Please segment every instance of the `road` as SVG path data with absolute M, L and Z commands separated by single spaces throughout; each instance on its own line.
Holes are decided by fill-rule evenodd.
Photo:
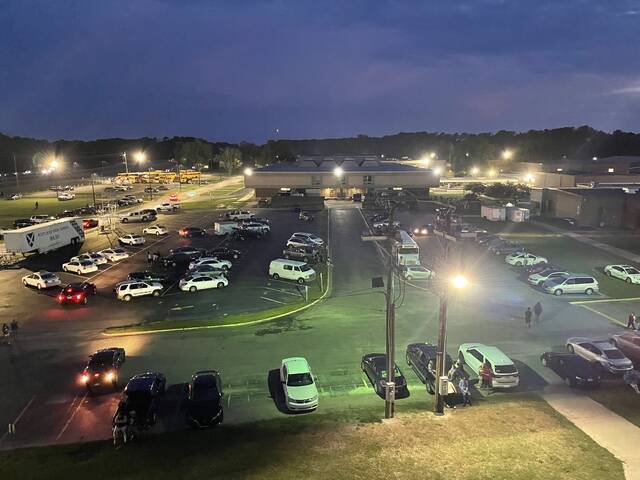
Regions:
M 320 410 L 329 398 L 346 408 L 374 394 L 358 368 L 362 353 L 384 351 L 384 296 L 371 286 L 371 277 L 385 273 L 379 247 L 359 240 L 365 224 L 360 210 L 351 205 L 336 203 L 328 213 L 329 239 L 334 275 L 331 297 L 295 318 L 257 326 L 106 339 L 99 332 L 106 325 L 121 322 L 124 316 L 150 315 L 145 308 L 129 310 L 106 318 L 103 309 L 96 307 L 87 318 L 74 318 L 74 310 L 44 309 L 44 315 L 26 326 L 13 350 L 2 349 L 0 360 L 9 366 L 0 375 L 2 391 L 11 393 L 0 398 L 0 420 L 4 425 L 18 418 L 15 434 L 3 436 L 0 448 L 104 438 L 109 435 L 109 422 L 118 399 L 118 392 L 87 397 L 76 379 L 87 355 L 96 349 L 114 345 L 125 347 L 128 354 L 122 377 L 148 370 L 165 372 L 170 387 L 156 432 L 183 427 L 183 390 L 193 371 L 212 368 L 220 371 L 225 389 L 225 423 L 238 423 L 282 415 L 270 395 L 270 374 L 284 357 L 300 355 L 308 359 L 320 385 Z M 574 334 L 604 336 L 616 329 L 600 315 L 571 304 L 572 299 L 551 297 L 533 289 L 496 258 L 471 245 L 464 253 L 469 272 L 474 272 L 469 290 L 450 299 L 449 311 L 448 351 L 455 356 L 459 343 L 474 341 L 497 345 L 517 362 L 522 378 L 521 390 L 538 390 L 548 381 L 557 380 L 539 365 L 539 352 L 562 347 L 563 341 Z M 439 298 L 433 286 L 398 284 L 397 341 L 398 363 L 407 375 L 413 398 L 428 397 L 411 371 L 404 367 L 403 354 L 408 342 L 435 341 Z M 544 305 L 543 323 L 529 330 L 524 329 L 523 310 L 538 301 Z M 432 239 L 418 239 L 425 264 L 441 255 L 439 241 Z M 433 222 L 427 213 L 400 212 L 399 219 L 404 224 Z M 251 270 L 265 267 L 246 263 L 247 277 Z M 402 401 L 398 402 L 398 412 L 402 413 Z M 274 218 L 287 214 L 272 212 Z

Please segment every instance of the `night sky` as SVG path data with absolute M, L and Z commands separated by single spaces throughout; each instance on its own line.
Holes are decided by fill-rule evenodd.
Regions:
M 404 131 L 468 131 L 522 130 L 586 124 L 608 131 L 618 129 L 637 131 L 640 119 L 640 1 L 537 0 L 401 1 L 316 0 L 312 1 L 118 0 L 0 0 L 0 133 L 55 139 L 189 135 L 215 140 L 264 142 L 267 138 L 322 138 L 362 134 L 380 135 Z

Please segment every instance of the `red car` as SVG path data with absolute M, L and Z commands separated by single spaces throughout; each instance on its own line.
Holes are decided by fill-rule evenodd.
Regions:
M 177 194 L 174 193 L 169 196 L 169 200 L 173 202 L 174 202 L 178 201 L 178 197 Z
M 57 300 L 61 305 L 68 304 L 87 304 L 89 295 L 94 295 L 98 292 L 95 284 L 88 282 L 78 282 L 76 283 L 70 283 L 61 290 L 57 296 Z
M 98 220 L 94 219 L 84 219 L 83 222 L 83 228 L 86 229 L 94 228 L 98 226 Z

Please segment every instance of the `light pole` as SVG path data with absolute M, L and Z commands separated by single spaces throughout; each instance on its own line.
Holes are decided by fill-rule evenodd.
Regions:
M 128 168 L 127 157 L 127 153 L 125 152 L 123 152 L 122 155 L 124 161 L 125 167 L 125 171 L 127 175 L 129 173 Z

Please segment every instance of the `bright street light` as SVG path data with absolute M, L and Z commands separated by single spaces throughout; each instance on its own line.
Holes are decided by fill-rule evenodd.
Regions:
M 479 173 L 479 168 L 477 167 L 472 167 L 471 172 L 471 174 L 475 176 L 476 175 Z
M 244 169 L 244 175 L 247 176 L 251 176 L 253 172 L 253 170 L 252 169 L 247 167 L 247 168 Z
M 434 175 L 439 176 L 442 174 L 442 169 L 441 167 L 437 167 L 433 169 L 433 171 Z
M 436 158 L 436 154 L 435 152 L 431 152 L 429 155 L 431 159 L 435 159 Z
M 496 171 L 494 169 L 490 169 L 488 172 L 488 176 L 490 177 L 494 177 L 496 175 Z
M 146 156 L 145 152 L 141 151 L 139 151 L 134 153 L 134 160 L 137 162 L 142 163 L 146 161 Z
M 505 160 L 510 160 L 513 156 L 513 151 L 509 149 L 505 149 L 502 153 L 502 158 Z
M 334 168 L 334 175 L 337 177 L 341 177 L 344 175 L 344 171 L 342 167 L 338 166 Z
M 452 280 L 452 284 L 454 288 L 459 289 L 465 288 L 468 284 L 468 279 L 462 275 L 456 275 Z

